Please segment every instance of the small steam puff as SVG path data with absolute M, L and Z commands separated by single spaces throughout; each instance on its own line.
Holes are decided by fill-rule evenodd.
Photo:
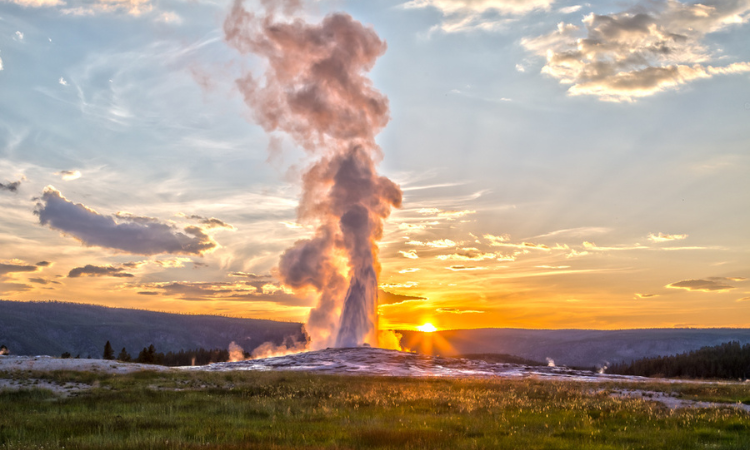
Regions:
M 377 245 L 383 234 L 383 223 L 393 207 L 400 207 L 402 197 L 400 188 L 390 180 L 377 174 L 376 163 L 382 154 L 374 138 L 389 120 L 388 99 L 373 87 L 366 74 L 387 48 L 371 27 L 366 27 L 345 13 L 327 15 L 320 24 L 310 24 L 295 15 L 299 12 L 299 0 L 262 1 L 261 13 L 245 10 L 242 0 L 236 0 L 224 24 L 225 40 L 242 54 L 252 53 L 267 60 L 266 73 L 259 79 L 249 72 L 236 82 L 257 123 L 270 133 L 283 132 L 317 159 L 303 175 L 303 191 L 298 210 L 299 222 L 315 225 L 314 237 L 297 242 L 283 254 L 277 271 L 283 283 L 303 295 L 311 291 L 317 292 L 318 299 L 308 318 L 307 329 L 311 336 L 313 349 L 379 344 L 377 312 L 377 278 L 380 270 Z M 272 135 L 272 142 L 278 142 L 278 136 Z
M 546 359 L 548 368 L 549 367 L 556 367 L 555 364 L 554 360 L 551 358 L 547 357 Z

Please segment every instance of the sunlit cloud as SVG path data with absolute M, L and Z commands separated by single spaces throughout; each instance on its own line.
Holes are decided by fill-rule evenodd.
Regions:
M 291 229 L 301 229 L 304 227 L 300 224 L 295 222 L 283 221 L 285 222 L 279 222 L 288 228 Z
M 379 288 L 383 289 L 385 289 L 412 288 L 418 286 L 418 282 L 407 281 L 409 282 L 401 283 L 388 283 L 380 284 Z
M 645 293 L 647 294 L 641 293 L 636 293 L 635 296 L 640 299 L 651 298 L 659 296 L 656 294 Z
M 736 287 L 726 284 L 727 281 L 741 281 L 745 278 L 717 277 L 710 277 L 707 279 L 701 279 L 685 280 L 670 284 L 666 286 L 667 288 L 682 289 L 690 291 L 713 292 L 719 292 L 734 289 Z
M 410 259 L 418 259 L 419 257 L 416 251 L 417 250 L 411 250 L 405 251 L 399 250 L 399 253 L 403 256 Z
M 562 84 L 571 86 L 568 90 L 568 95 L 593 95 L 604 101 L 629 102 L 667 90 L 673 90 L 695 80 L 721 75 L 750 72 L 750 62 L 737 62 L 718 67 L 706 64 L 718 58 L 709 49 L 704 40 L 707 34 L 724 31 L 731 27 L 745 22 L 750 3 L 745 0 L 718 3 L 714 5 L 686 4 L 674 0 L 666 2 L 646 3 L 628 11 L 605 15 L 589 14 L 582 19 L 582 26 L 561 22 L 555 30 L 546 35 L 522 39 L 522 44 L 527 50 L 547 58 L 542 73 L 557 79 Z
M 550 251 L 550 247 L 546 245 L 542 244 L 536 244 L 528 242 L 523 242 L 519 244 L 515 244 L 506 242 L 496 241 L 491 241 L 490 245 L 494 247 L 506 247 L 519 249 L 524 250 L 528 250 L 532 249 L 546 251 Z
M 427 298 L 414 296 L 404 295 L 391 293 L 387 291 L 383 290 L 379 290 L 378 295 L 378 305 L 381 306 L 402 305 L 408 302 L 422 302 L 427 301 Z
M 406 242 L 407 245 L 419 246 L 423 246 L 437 248 L 444 248 L 455 247 L 457 244 L 453 241 L 449 239 L 441 239 L 437 240 L 425 242 L 413 240 Z
M 82 174 L 80 171 L 76 170 L 62 170 L 64 171 L 56 172 L 55 174 L 60 176 L 64 181 L 70 181 L 75 180 L 81 178 Z
M 743 297 L 745 298 L 741 298 L 736 301 L 738 302 L 750 302 L 750 297 Z
M 549 237 L 570 236 L 585 236 L 595 234 L 601 234 L 608 233 L 612 229 L 604 227 L 578 227 L 576 228 L 572 228 L 556 230 L 551 232 L 540 235 L 535 236 L 532 238 L 545 238 Z
M 539 266 L 535 266 L 536 268 L 553 269 L 567 269 L 571 267 L 566 265 L 560 266 L 541 265 L 537 265 Z
M 96 246 L 136 254 L 150 255 L 163 253 L 200 255 L 217 247 L 216 243 L 199 227 L 189 225 L 180 231 L 173 225 L 159 222 L 152 218 L 120 214 L 120 222 L 115 221 L 115 216 L 102 215 L 80 203 L 76 204 L 63 197 L 61 193 L 48 185 L 34 211 L 39 217 L 40 223 L 74 238 L 87 246 Z
M 485 234 L 483 235 L 484 239 L 485 239 L 489 241 L 490 245 L 494 246 L 495 245 L 507 242 L 510 238 L 511 237 L 507 234 L 501 235 L 498 236 L 490 234 Z
M 283 287 L 273 282 L 205 282 L 172 281 L 168 282 L 159 282 L 123 285 L 123 287 L 133 289 L 141 295 L 159 295 L 182 300 L 196 301 L 264 302 L 275 303 L 287 306 L 310 306 L 310 299 L 297 297 Z
M 678 240 L 684 240 L 689 236 L 686 234 L 664 234 L 660 232 L 657 235 L 649 234 L 648 239 L 651 241 L 656 243 L 667 242 Z
M 409 268 L 405 269 L 399 270 L 399 273 L 403 274 L 404 273 L 412 273 L 416 272 L 420 270 L 419 268 Z
M 63 86 L 68 86 L 68 82 L 62 77 L 60 77 L 58 81 L 59 84 Z
M 106 266 L 86 265 L 82 267 L 77 267 L 71 270 L 68 275 L 69 278 L 90 277 L 106 277 L 129 278 L 135 277 L 134 275 L 125 271 L 125 269 L 121 267 Z
M 494 253 L 483 252 L 476 248 L 462 248 L 459 252 L 445 255 L 439 255 L 435 258 L 442 260 L 476 261 L 499 259 L 504 260 L 514 260 L 515 258 L 511 256 L 507 257 Z
M 576 249 L 570 249 L 570 251 L 566 256 L 566 258 L 570 258 L 586 256 L 589 255 L 589 252 L 584 250 L 585 251 L 574 250 Z
M 75 16 L 88 16 L 105 13 L 124 13 L 133 16 L 139 16 L 155 9 L 149 0 L 97 0 L 96 2 L 83 4 L 60 9 L 63 14 Z M 162 17 L 157 17 L 158 21 Z
M 235 230 L 235 227 L 219 219 L 212 217 L 206 217 L 198 215 L 187 215 L 182 213 L 178 215 L 191 220 L 196 220 L 206 229 L 222 228 L 231 230 Z
M 461 314 L 480 314 L 485 312 L 486 311 L 476 310 L 465 309 L 453 308 L 449 308 L 445 307 L 447 308 L 438 308 L 437 307 L 436 312 L 440 313 Z
M 570 14 L 579 11 L 582 7 L 582 5 L 572 5 L 574 6 L 563 7 L 558 9 L 558 13 L 559 12 L 563 14 Z

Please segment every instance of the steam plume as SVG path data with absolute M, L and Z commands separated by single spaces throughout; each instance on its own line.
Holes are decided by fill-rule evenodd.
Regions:
M 379 272 L 377 241 L 382 237 L 383 223 L 392 208 L 401 205 L 401 191 L 396 184 L 376 173 L 376 163 L 382 155 L 374 137 L 389 121 L 388 101 L 385 96 L 373 88 L 366 74 L 387 47 L 371 27 L 366 27 L 346 14 L 330 14 L 320 24 L 309 24 L 297 16 L 299 0 L 261 0 L 262 11 L 258 13 L 246 10 L 241 0 L 236 0 L 224 24 L 225 37 L 228 43 L 243 54 L 252 53 L 267 60 L 266 74 L 258 78 L 249 72 L 236 82 L 256 121 L 269 133 L 283 132 L 316 158 L 303 177 L 303 193 L 298 210 L 299 220 L 317 225 L 314 237 L 297 242 L 282 255 L 279 265 L 279 275 L 285 284 L 298 291 L 315 291 L 318 295 L 318 305 L 311 311 L 307 326 L 315 348 L 378 344 L 377 311 L 377 279 Z

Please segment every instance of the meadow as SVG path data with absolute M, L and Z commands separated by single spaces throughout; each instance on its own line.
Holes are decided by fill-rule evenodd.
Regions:
M 324 375 L 284 372 L 142 372 L 126 375 L 80 372 L 5 372 L 0 377 L 22 383 L 22 390 L 0 390 L 0 449 L 175 449 L 179 448 L 266 449 L 339 449 L 400 448 L 471 449 L 477 448 L 524 449 L 750 449 L 750 413 L 731 408 L 671 409 L 650 400 L 612 397 L 610 393 L 619 389 L 638 389 L 665 392 L 683 399 L 750 403 L 750 384 L 637 383 L 596 383 L 526 379 L 429 379 Z M 73 383 L 91 387 L 64 395 L 38 388 L 39 379 L 61 385 Z

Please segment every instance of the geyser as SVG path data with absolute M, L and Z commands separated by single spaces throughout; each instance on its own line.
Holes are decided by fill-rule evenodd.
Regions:
M 382 237 L 384 220 L 389 216 L 392 207 L 400 207 L 401 191 L 394 182 L 377 174 L 376 163 L 382 154 L 374 138 L 389 120 L 388 99 L 374 88 L 366 75 L 387 47 L 371 27 L 366 27 L 348 15 L 339 13 L 326 16 L 319 25 L 307 23 L 300 16 L 299 0 L 262 1 L 258 12 L 248 11 L 241 0 L 236 0 L 224 24 L 225 37 L 229 44 L 242 53 L 253 53 L 268 62 L 264 75 L 257 78 L 249 72 L 236 82 L 257 123 L 272 135 L 271 144 L 278 144 L 278 132 L 284 133 L 309 152 L 314 161 L 303 174 L 303 192 L 298 209 L 299 221 L 316 227 L 313 237 L 298 241 L 281 256 L 277 273 L 286 285 L 302 293 L 315 290 L 318 299 L 316 307 L 311 310 L 306 328 L 311 337 L 313 349 L 378 344 L 377 279 L 380 270 L 377 243 Z

